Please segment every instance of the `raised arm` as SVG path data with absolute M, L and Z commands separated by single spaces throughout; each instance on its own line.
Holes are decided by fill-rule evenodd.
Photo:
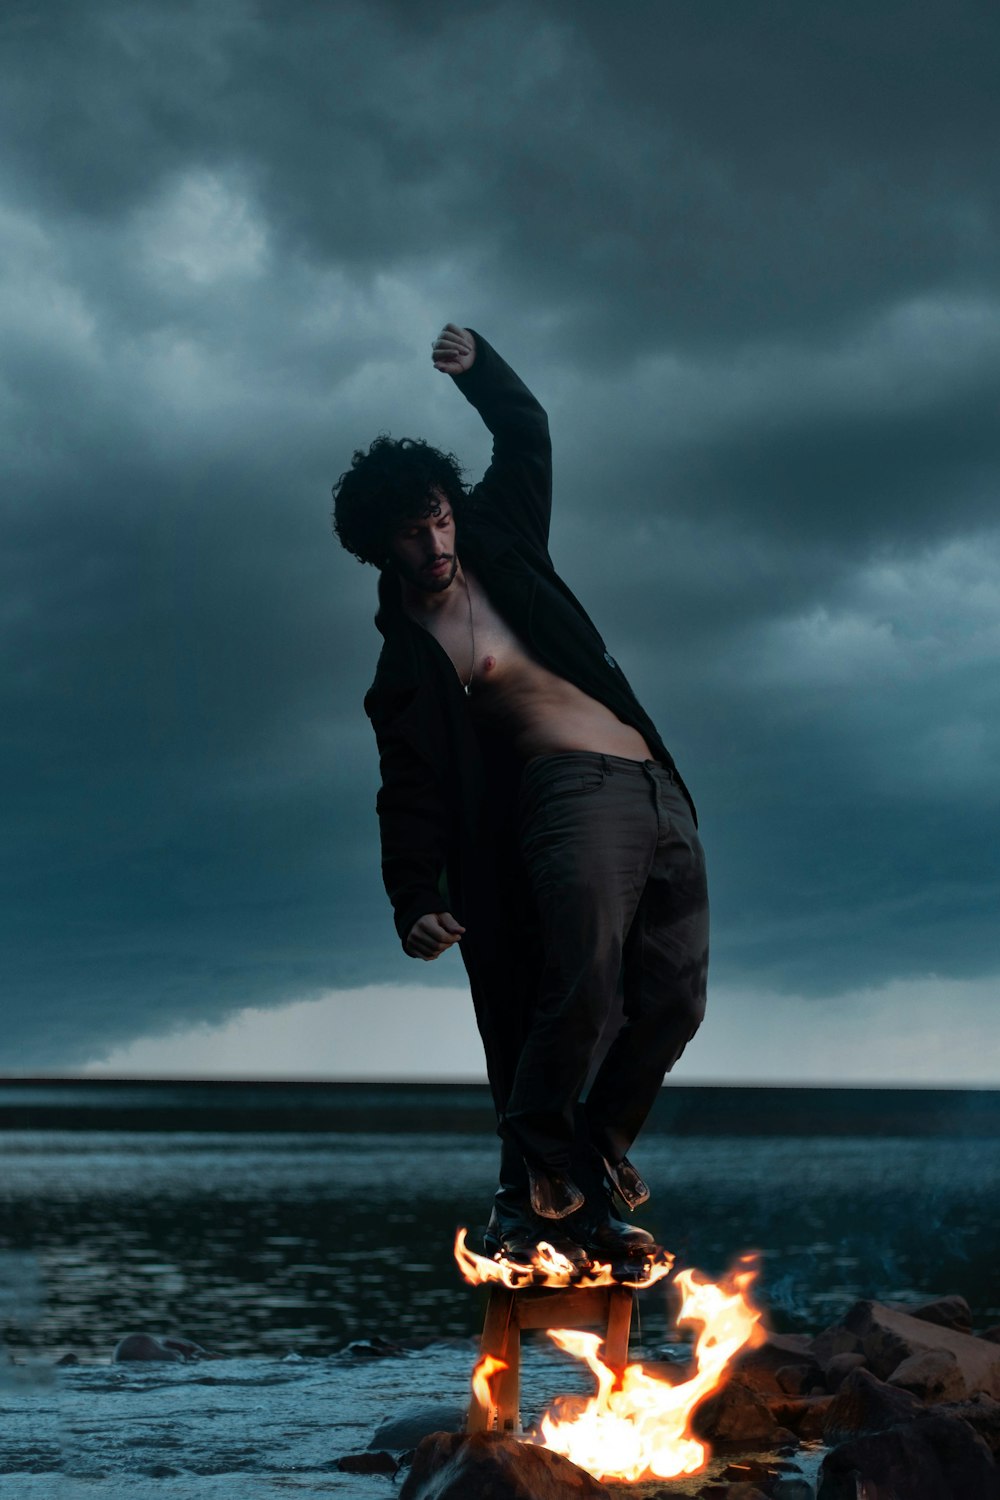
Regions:
M 474 487 L 473 498 L 478 510 L 547 556 L 551 503 L 551 449 L 546 412 L 520 379 L 480 334 L 449 322 L 434 341 L 432 358 L 435 368 L 449 375 L 481 417 L 494 438 L 491 463 L 479 484 Z

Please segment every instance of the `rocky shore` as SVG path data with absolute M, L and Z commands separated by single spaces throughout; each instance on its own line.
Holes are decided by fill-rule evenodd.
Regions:
M 164 1493 L 162 1480 L 187 1500 L 277 1500 L 277 1496 L 336 1496 L 344 1500 L 593 1500 L 628 1494 L 639 1500 L 694 1496 L 704 1500 L 1000 1500 L 1000 1328 L 975 1329 L 965 1300 L 952 1295 L 906 1307 L 859 1300 L 836 1324 L 813 1336 L 772 1334 L 737 1360 L 724 1387 L 696 1411 L 696 1432 L 712 1446 L 712 1461 L 702 1473 L 678 1481 L 601 1482 L 549 1451 L 492 1434 L 466 1438 L 462 1430 L 476 1341 L 465 1339 L 409 1345 L 375 1337 L 357 1341 L 326 1358 L 215 1358 L 193 1341 L 134 1334 L 120 1340 L 107 1364 L 8 1364 L 0 1374 L 0 1491 L 16 1500 L 86 1497 L 138 1500 Z M 590 1377 L 541 1340 L 526 1347 L 522 1371 L 522 1409 L 526 1422 L 538 1417 L 557 1392 L 590 1390 Z M 685 1380 L 689 1347 L 680 1341 L 631 1354 L 665 1379 Z
M 904 1307 L 859 1300 L 838 1323 L 815 1336 L 772 1334 L 737 1360 L 727 1384 L 696 1411 L 695 1433 L 712 1445 L 715 1461 L 711 1478 L 655 1485 L 601 1484 L 556 1455 L 504 1438 L 440 1432 L 422 1437 L 411 1452 L 392 1451 L 385 1438 L 418 1438 L 419 1421 L 375 1434 L 369 1452 L 342 1460 L 353 1473 L 367 1467 L 403 1479 L 399 1500 L 462 1500 L 465 1496 L 490 1494 L 491 1500 L 548 1500 L 563 1496 L 600 1497 L 625 1490 L 658 1500 L 684 1493 L 710 1500 L 998 1500 L 1000 1492 L 1000 1327 L 974 1332 L 968 1304 L 958 1295 Z M 683 1376 L 683 1364 L 673 1347 L 662 1361 L 646 1361 L 647 1370 Z
M 974 1332 L 968 1304 L 958 1295 L 904 1307 L 859 1300 L 838 1322 L 815 1337 L 769 1334 L 764 1342 L 738 1360 L 733 1375 L 723 1390 L 698 1410 L 695 1427 L 716 1446 L 734 1444 L 784 1451 L 819 1440 L 827 1450 L 819 1470 L 817 1500 L 992 1500 L 1000 1494 L 1000 1327 Z M 697 1493 L 710 1500 L 732 1494 L 734 1500 L 810 1500 L 805 1485 L 786 1477 L 762 1474 L 706 1486 Z

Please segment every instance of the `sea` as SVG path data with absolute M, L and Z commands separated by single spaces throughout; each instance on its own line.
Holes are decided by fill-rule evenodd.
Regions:
M 452 1253 L 456 1231 L 465 1226 L 474 1245 L 488 1215 L 499 1149 L 488 1091 L 478 1084 L 213 1082 L 61 1079 L 12 1079 L 0 1084 L 0 1335 L 11 1360 L 107 1364 L 118 1338 L 135 1331 L 180 1335 L 231 1358 L 321 1357 L 380 1342 L 413 1349 L 441 1340 L 471 1340 L 482 1326 L 483 1292 L 462 1282 Z M 859 1297 L 908 1303 L 946 1292 L 965 1296 L 979 1331 L 1000 1322 L 1000 1091 L 670 1086 L 666 1087 L 632 1155 L 653 1190 L 648 1210 L 637 1216 L 684 1265 L 715 1279 L 750 1252 L 757 1258 L 756 1298 L 775 1330 L 815 1332 L 832 1323 Z M 645 1348 L 668 1339 L 675 1310 L 661 1285 L 638 1295 L 637 1318 Z

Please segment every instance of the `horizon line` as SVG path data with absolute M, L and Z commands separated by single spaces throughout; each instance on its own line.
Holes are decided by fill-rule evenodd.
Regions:
M 317 1087 L 338 1086 L 480 1088 L 488 1092 L 490 1086 L 484 1076 L 335 1076 L 161 1073 L 122 1074 L 82 1073 L 69 1070 L 55 1070 L 42 1073 L 0 1073 L 0 1084 L 46 1084 L 50 1083 L 119 1084 L 163 1083 L 216 1085 L 229 1084 Z M 1000 1092 L 1000 1083 L 980 1081 L 921 1082 L 856 1080 L 796 1082 L 785 1080 L 719 1080 L 695 1079 L 665 1082 L 660 1088 L 666 1091 L 679 1088 L 730 1089 L 781 1089 L 792 1091 L 842 1090 L 895 1092 Z

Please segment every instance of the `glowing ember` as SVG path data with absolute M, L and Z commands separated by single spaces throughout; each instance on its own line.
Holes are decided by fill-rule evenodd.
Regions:
M 596 1377 L 599 1389 L 592 1398 L 560 1398 L 541 1420 L 539 1443 L 559 1452 L 599 1479 L 671 1478 L 698 1471 L 708 1459 L 708 1449 L 690 1434 L 690 1417 L 696 1405 L 720 1386 L 729 1360 L 752 1338 L 760 1315 L 744 1295 L 756 1272 L 749 1268 L 734 1273 L 721 1285 L 696 1281 L 696 1272 L 682 1271 L 675 1280 L 685 1294 L 678 1321 L 703 1325 L 695 1347 L 695 1374 L 677 1386 L 647 1374 L 641 1364 L 628 1365 L 617 1388 L 615 1374 L 597 1355 L 602 1340 L 595 1334 L 553 1329 L 549 1336 L 563 1349 L 586 1362 Z
M 499 1283 L 513 1290 L 531 1287 L 563 1287 L 570 1285 L 583 1288 L 622 1285 L 638 1288 L 647 1288 L 670 1274 L 675 1257 L 659 1249 L 655 1259 L 647 1258 L 632 1277 L 615 1276 L 611 1263 L 592 1263 L 583 1273 L 545 1241 L 541 1242 L 531 1263 L 519 1263 L 503 1257 L 488 1258 L 469 1249 L 466 1242 L 467 1232 L 463 1227 L 457 1231 L 454 1248 L 455 1259 L 465 1280 L 473 1285 Z

